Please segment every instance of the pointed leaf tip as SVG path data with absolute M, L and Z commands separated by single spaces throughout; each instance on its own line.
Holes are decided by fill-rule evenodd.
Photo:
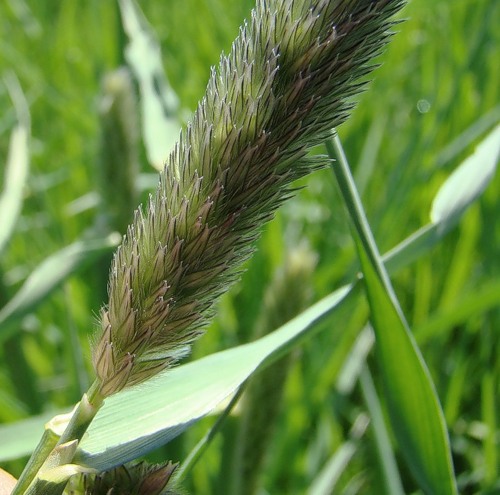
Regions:
M 500 125 L 497 125 L 477 147 L 473 154 L 468 157 L 451 175 L 441 187 L 434 200 L 431 211 L 431 221 L 435 224 L 439 224 L 440 231 L 447 231 L 453 226 L 464 211 L 485 189 L 495 174 L 496 168 L 500 155 Z

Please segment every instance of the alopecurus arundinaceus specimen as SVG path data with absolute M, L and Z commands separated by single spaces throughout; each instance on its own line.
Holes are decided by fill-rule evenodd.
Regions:
M 218 298 L 239 275 L 242 264 L 251 254 L 263 223 L 270 219 L 279 205 L 293 193 L 291 183 L 322 165 L 322 159 L 308 156 L 308 150 L 326 139 L 333 128 L 344 122 L 352 107 L 352 96 L 362 90 L 374 65 L 371 61 L 389 41 L 393 15 L 403 6 L 404 0 L 259 0 L 249 22 L 243 26 L 229 53 L 212 72 L 205 95 L 175 148 L 168 158 L 156 192 L 145 209 L 139 209 L 113 260 L 109 285 L 109 303 L 101 312 L 101 334 L 94 348 L 93 359 L 97 379 L 75 410 L 67 427 L 45 462 L 34 456 L 15 487 L 14 495 L 44 493 L 61 494 L 70 474 L 64 470 L 69 466 L 79 441 L 105 398 L 127 386 L 139 383 L 174 363 L 188 351 L 190 345 L 200 334 Z M 50 447 L 42 438 L 40 451 Z

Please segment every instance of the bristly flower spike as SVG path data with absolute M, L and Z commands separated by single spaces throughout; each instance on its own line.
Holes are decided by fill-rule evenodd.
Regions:
M 114 258 L 109 283 L 109 304 L 101 313 L 102 335 L 94 350 L 94 364 L 98 377 L 101 395 L 107 396 L 127 386 L 139 383 L 174 363 L 187 353 L 191 344 L 200 334 L 218 298 L 239 277 L 242 262 L 251 255 L 262 224 L 271 218 L 280 204 L 292 194 L 291 183 L 322 165 L 322 160 L 306 155 L 310 148 L 323 142 L 334 128 L 345 120 L 352 107 L 352 96 L 360 92 L 366 82 L 365 76 L 375 67 L 370 62 L 388 42 L 393 15 L 405 4 L 402 0 L 259 0 L 249 22 L 243 26 L 229 53 L 212 72 L 205 95 L 175 148 L 168 158 L 157 189 L 145 210 L 139 209 Z

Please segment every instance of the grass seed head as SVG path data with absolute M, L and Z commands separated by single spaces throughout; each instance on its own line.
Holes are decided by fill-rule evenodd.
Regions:
M 310 148 L 323 142 L 334 128 L 344 121 L 352 107 L 352 97 L 364 87 L 367 75 L 373 68 L 371 61 L 387 43 L 393 14 L 403 6 L 403 0 L 258 0 L 249 22 L 244 24 L 228 55 L 222 56 L 218 68 L 212 70 L 206 93 L 167 161 L 156 191 L 146 208 L 137 210 L 135 218 L 113 260 L 109 286 L 109 303 L 102 313 L 102 339 L 95 347 L 94 362 L 103 394 L 109 395 L 126 386 L 140 382 L 174 363 L 187 353 L 191 344 L 200 334 L 218 298 L 239 277 L 242 262 L 250 256 L 263 223 L 270 219 L 280 204 L 292 194 L 291 183 L 318 168 L 323 162 L 306 154 Z

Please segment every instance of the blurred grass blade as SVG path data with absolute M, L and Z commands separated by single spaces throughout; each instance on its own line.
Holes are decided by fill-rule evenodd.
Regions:
M 19 123 L 11 133 L 8 156 L 5 169 L 3 190 L 0 194 L 0 255 L 6 246 L 13 232 L 22 207 L 23 197 L 23 192 L 29 172 L 29 151 L 30 119 L 28 106 L 16 77 L 12 73 L 5 77 L 5 82 L 14 102 Z
M 485 114 L 480 116 L 474 123 L 467 128 L 459 135 L 447 146 L 441 151 L 436 159 L 436 165 L 440 167 L 451 161 L 472 143 L 500 121 L 500 104 L 498 104 Z
M 119 3 L 122 16 L 123 27 L 129 38 L 129 43 L 126 48 L 125 53 L 126 60 L 137 79 L 141 96 L 142 131 L 148 160 L 156 169 L 162 170 L 166 159 L 178 138 L 181 126 L 178 116 L 179 108 L 179 102 L 177 96 L 169 84 L 163 68 L 160 46 L 153 31 L 134 0 L 120 0 Z
M 491 280 L 466 295 L 456 299 L 450 306 L 439 310 L 413 329 L 419 344 L 422 344 L 432 338 L 437 338 L 447 334 L 454 328 L 458 328 L 466 322 L 485 314 L 500 307 L 500 280 Z
M 393 290 L 388 276 L 377 248 L 338 137 L 336 136 L 326 144 L 331 158 L 338 158 L 334 171 L 354 227 L 354 235 L 364 277 L 364 283 L 371 312 L 371 317 L 376 337 L 375 350 L 384 386 L 389 414 L 398 443 L 419 485 L 425 493 L 444 495 L 457 493 L 445 420 L 430 374 L 410 331 Z
M 484 467 L 486 480 L 492 486 L 499 481 L 500 461 L 498 450 L 498 442 L 495 432 L 498 432 L 498 411 L 496 407 L 496 400 L 498 397 L 498 387 L 497 378 L 491 369 L 487 369 L 481 381 L 481 405 L 483 422 L 486 426 L 489 432 L 485 437 L 483 441 L 483 447 L 485 463 Z
M 0 213 L 2 220 L 0 223 L 0 253 L 3 251 L 14 230 L 15 225 L 21 210 L 23 189 L 25 185 L 28 174 L 29 163 L 28 154 L 28 130 L 22 126 L 17 126 L 13 131 L 11 135 L 8 158 L 5 173 L 4 188 L 0 196 Z
M 412 234 L 384 255 L 382 259 L 386 268 L 389 273 L 394 273 L 421 257 L 423 254 L 428 252 L 442 239 L 444 232 L 439 230 L 439 224 L 435 224 L 429 223 Z
M 440 231 L 447 231 L 455 224 L 457 219 L 463 212 L 483 191 L 494 175 L 500 155 L 500 124 L 477 146 L 474 153 L 465 160 L 453 173 L 440 189 L 433 202 L 431 213 L 431 221 L 435 224 L 440 223 Z
M 330 495 L 335 492 L 336 485 L 340 477 L 357 451 L 361 440 L 365 433 L 371 421 L 365 413 L 360 413 L 356 418 L 349 434 L 349 439 L 340 446 L 319 473 L 307 492 L 308 495 Z
M 382 406 L 378 397 L 371 375 L 369 368 L 366 364 L 361 371 L 360 380 L 361 388 L 363 397 L 368 409 L 372 423 L 372 429 L 380 465 L 381 467 L 387 495 L 404 495 L 402 483 L 398 470 L 389 434 L 384 422 Z
M 0 342 L 12 334 L 15 329 L 13 325 L 18 319 L 23 317 L 45 298 L 60 284 L 68 277 L 104 253 L 109 252 L 117 246 L 120 241 L 120 235 L 111 233 L 108 237 L 101 239 L 79 240 L 48 257 L 34 270 L 11 300 L 0 310 Z

